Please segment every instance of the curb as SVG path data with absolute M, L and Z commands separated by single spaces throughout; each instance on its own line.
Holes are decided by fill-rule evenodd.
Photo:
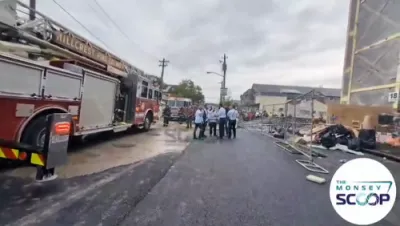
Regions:
M 368 149 L 362 149 L 361 151 L 366 153 L 381 157 L 385 157 L 387 159 L 398 162 L 400 163 L 400 157 L 390 154 L 381 152 L 379 151 Z

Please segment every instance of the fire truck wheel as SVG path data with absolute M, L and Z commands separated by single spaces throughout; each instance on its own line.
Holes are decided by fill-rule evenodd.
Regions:
M 143 126 L 143 130 L 146 131 L 150 130 L 151 124 L 151 115 L 148 113 L 147 113 L 145 118 Z
M 24 143 L 39 147 L 43 147 L 44 146 L 46 130 L 46 115 L 43 115 L 31 121 L 25 129 L 23 133 L 23 135 L 20 142 Z

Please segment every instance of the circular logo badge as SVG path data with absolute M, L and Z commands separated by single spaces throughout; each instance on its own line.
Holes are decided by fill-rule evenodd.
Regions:
M 335 173 L 330 184 L 330 199 L 335 210 L 344 220 L 356 225 L 368 225 L 376 223 L 383 219 L 391 210 L 394 205 L 396 197 L 396 185 L 392 174 L 384 165 L 377 161 L 366 158 L 359 158 L 350 161 L 342 165 Z

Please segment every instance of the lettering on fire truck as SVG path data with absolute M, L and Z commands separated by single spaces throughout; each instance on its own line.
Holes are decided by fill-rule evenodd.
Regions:
M 106 52 L 95 46 L 94 46 L 87 42 L 69 33 L 64 33 L 60 31 L 56 31 L 54 35 L 53 42 L 79 53 L 94 60 L 99 61 L 116 68 L 123 71 L 126 71 L 124 63 L 120 60 L 110 55 Z

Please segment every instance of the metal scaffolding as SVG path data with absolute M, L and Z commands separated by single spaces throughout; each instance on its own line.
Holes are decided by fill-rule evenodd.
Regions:
M 263 107 L 267 106 L 272 106 L 272 114 L 267 117 L 262 117 L 262 124 L 267 127 L 268 133 L 275 132 L 283 136 L 283 140 L 276 139 L 275 144 L 282 149 L 294 154 L 295 153 L 300 154 L 306 157 L 306 159 L 298 159 L 295 161 L 303 167 L 312 172 L 328 174 L 330 172 L 314 162 L 314 157 L 315 153 L 312 149 L 311 145 L 303 146 L 297 146 L 289 142 L 298 131 L 298 128 L 309 126 L 310 134 L 310 143 L 313 143 L 312 129 L 314 128 L 316 119 L 314 105 L 314 101 L 326 97 L 315 89 L 309 92 L 298 96 L 283 103 L 276 103 L 268 105 L 264 105 Z M 307 112 L 303 107 L 308 104 L 309 114 L 307 115 L 303 112 Z M 279 107 L 279 115 L 275 115 L 275 108 Z M 299 114 L 301 111 L 301 118 Z M 302 108 L 298 107 L 302 105 Z

